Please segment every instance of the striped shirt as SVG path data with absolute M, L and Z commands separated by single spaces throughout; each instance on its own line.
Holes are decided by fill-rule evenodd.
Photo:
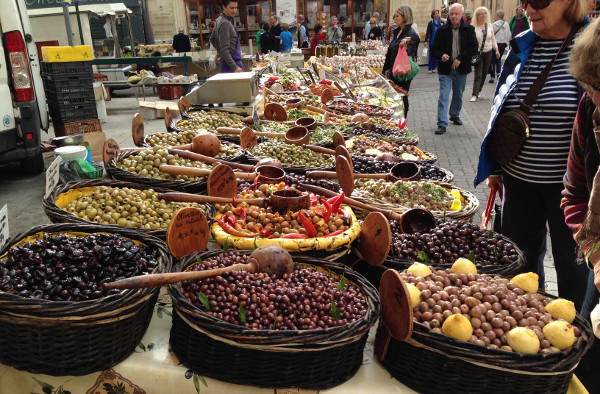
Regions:
M 530 122 L 530 133 L 518 155 L 510 163 L 502 166 L 503 171 L 522 180 L 535 183 L 562 183 L 563 177 L 566 171 L 573 124 L 575 117 L 579 100 L 577 83 L 567 71 L 569 55 L 573 46 L 573 42 L 556 60 L 546 81 L 529 114 Z M 554 57 L 560 48 L 564 40 L 545 40 L 540 38 L 523 68 L 519 82 L 509 95 L 504 105 L 503 110 L 519 107 L 533 83 L 546 66 Z

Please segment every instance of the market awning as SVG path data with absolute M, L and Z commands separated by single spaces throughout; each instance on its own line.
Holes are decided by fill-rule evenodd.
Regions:
M 79 6 L 79 13 L 92 13 L 99 16 L 113 15 L 127 13 L 131 13 L 133 12 L 122 3 L 108 3 L 110 4 L 86 5 Z M 53 8 L 30 9 L 27 10 L 28 15 L 32 17 L 63 14 L 63 11 L 62 7 L 51 7 Z M 69 7 L 69 13 L 76 13 L 75 7 Z

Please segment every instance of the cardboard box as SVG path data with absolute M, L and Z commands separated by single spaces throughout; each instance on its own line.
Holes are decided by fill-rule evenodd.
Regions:
M 77 46 L 43 46 L 41 49 L 43 62 L 65 62 L 88 61 L 93 60 L 93 52 L 91 46 L 87 45 L 81 45 Z
M 94 92 L 94 96 L 96 101 L 102 100 L 106 100 L 108 96 L 108 94 L 105 87 L 104 86 L 101 82 L 94 82 L 93 84 Z
M 60 123 L 53 120 L 52 122 L 54 128 L 55 136 L 63 136 L 77 134 L 97 132 L 102 132 L 101 124 L 99 119 L 89 119 L 89 120 L 70 122 L 64 123 Z
M 140 112 L 144 119 L 148 119 L 165 118 L 165 108 L 169 107 L 172 117 L 176 118 L 180 117 L 180 113 L 177 102 L 161 101 L 151 102 L 145 101 L 140 101 Z
M 101 162 L 103 159 L 102 150 L 103 152 L 103 146 L 106 139 L 106 134 L 101 131 L 99 132 L 94 132 L 86 133 L 84 137 L 84 141 L 82 144 L 88 143 L 91 147 L 91 151 L 92 157 L 93 162 Z

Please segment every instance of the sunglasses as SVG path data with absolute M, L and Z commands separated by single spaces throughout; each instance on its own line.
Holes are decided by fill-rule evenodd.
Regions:
M 578 82 L 583 89 L 587 91 L 587 92 L 591 97 L 596 91 L 600 91 L 600 87 L 598 86 L 591 85 L 578 79 L 577 80 Z
M 545 8 L 548 7 L 552 0 L 521 0 L 521 7 L 525 10 L 529 4 L 531 7 L 537 10 L 540 10 Z

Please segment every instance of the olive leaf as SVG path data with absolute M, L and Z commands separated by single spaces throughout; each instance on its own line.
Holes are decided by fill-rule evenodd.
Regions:
M 141 342 L 139 342 L 137 346 L 139 348 L 143 350 L 144 351 L 146 351 L 146 349 L 145 345 Z
M 446 222 L 446 212 L 444 209 L 443 214 L 443 222 Z
M 474 250 L 471 250 L 467 258 L 469 260 L 474 263 L 475 263 L 475 254 Z
M 496 261 L 499 261 L 500 259 L 500 257 L 497 250 L 496 245 L 494 245 L 493 248 L 494 256 Z
M 44 389 L 52 391 L 54 390 L 54 387 L 51 385 L 47 383 L 37 379 L 36 378 L 32 376 L 32 377 L 36 382 L 38 384 Z
M 199 264 L 203 264 L 203 261 L 201 257 L 200 256 L 196 256 L 196 262 Z
M 207 383 L 203 376 L 200 375 L 195 372 L 193 374 L 193 382 L 197 393 L 200 393 L 200 382 L 202 382 L 206 388 L 207 387 L 208 387 Z
M 238 311 L 240 315 L 241 322 L 245 325 L 247 324 L 247 318 L 244 307 L 240 303 L 238 310 Z
M 333 316 L 334 321 L 339 321 L 341 318 L 341 316 L 338 308 L 334 301 L 332 301 L 331 304 L 332 318 Z
M 488 237 L 489 239 L 493 238 L 494 234 L 493 230 L 491 228 L 488 232 Z
M 296 312 L 295 310 L 293 313 L 293 319 L 296 324 L 298 324 Z
M 256 250 L 258 247 L 256 239 L 254 239 L 253 248 L 253 250 Z
M 197 295 L 198 298 L 204 306 L 207 311 L 210 311 L 211 309 L 210 303 L 207 296 L 201 292 L 198 292 Z
M 418 251 L 418 256 L 421 261 L 423 261 L 423 263 L 429 263 L 430 261 L 430 259 L 427 253 L 423 251 Z
M 344 275 L 342 275 L 341 279 L 337 287 L 337 290 L 341 291 L 345 287 L 346 281 Z
M 228 240 L 228 238 L 226 238 L 223 245 L 223 254 L 224 254 L 228 253 L 229 249 Z

